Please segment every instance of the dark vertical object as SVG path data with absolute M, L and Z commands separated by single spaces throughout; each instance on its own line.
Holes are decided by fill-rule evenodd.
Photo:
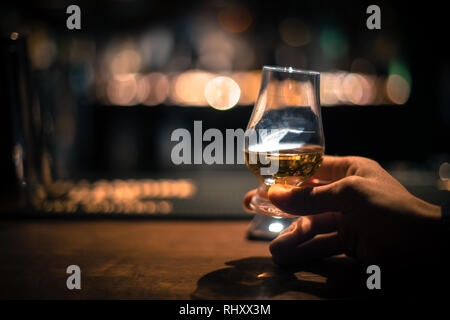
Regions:
M 35 139 L 39 135 L 33 134 L 33 130 L 39 130 L 31 117 L 32 101 L 30 70 L 27 53 L 26 41 L 16 33 L 11 33 L 8 37 L 1 37 L 0 54 L 0 87 L 1 99 L 0 135 L 1 146 L 0 153 L 0 173 L 1 177 L 0 182 L 1 193 L 6 196 L 9 200 L 13 199 L 20 200 L 23 196 L 26 187 L 37 179 L 35 172 L 33 159 L 37 159 L 34 153 L 36 145 Z
M 18 192 L 18 186 L 15 168 L 13 160 L 13 153 L 15 140 L 13 137 L 13 123 L 17 120 L 13 118 L 12 107 L 15 102 L 9 91 L 9 84 L 7 70 L 9 66 L 7 67 L 9 51 L 10 39 L 2 38 L 1 41 L 1 48 L 0 52 L 1 56 L 0 71 L 0 94 L 2 101 L 0 106 L 1 110 L 0 123 L 0 174 L 2 178 L 0 180 L 0 191 L 1 195 L 9 196 Z

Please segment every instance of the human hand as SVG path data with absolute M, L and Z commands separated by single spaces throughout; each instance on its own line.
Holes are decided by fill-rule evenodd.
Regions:
M 325 156 L 321 167 L 313 177 L 317 179 L 330 181 L 328 185 L 299 187 L 283 185 L 273 185 L 269 190 L 269 198 L 273 204 L 288 213 L 302 216 L 270 243 L 270 249 L 275 263 L 282 265 L 296 265 L 311 260 L 344 253 L 366 263 L 386 264 L 413 263 L 436 255 L 439 245 L 441 211 L 440 207 L 428 203 L 412 195 L 395 179 L 390 175 L 375 161 L 360 157 L 339 157 Z M 256 190 L 252 190 L 244 198 L 244 205 L 248 210 L 248 203 Z

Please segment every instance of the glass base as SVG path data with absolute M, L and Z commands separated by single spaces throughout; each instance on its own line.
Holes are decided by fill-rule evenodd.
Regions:
M 261 240 L 270 241 L 277 237 L 280 233 L 282 231 L 290 225 L 290 224 L 297 219 L 288 219 L 263 215 L 256 215 L 251 222 L 247 231 L 247 238 L 250 240 Z
M 268 197 L 267 188 L 265 185 L 261 185 L 258 190 L 253 196 L 249 205 L 252 210 L 257 213 L 266 215 L 274 217 L 289 218 L 297 218 L 300 216 L 286 213 L 272 204 Z

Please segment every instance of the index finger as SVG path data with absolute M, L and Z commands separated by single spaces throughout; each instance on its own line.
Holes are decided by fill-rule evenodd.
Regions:
M 327 182 L 333 182 L 341 179 L 347 176 L 349 168 L 351 164 L 347 157 L 331 156 L 326 155 L 323 157 L 323 161 L 321 165 L 317 170 L 313 177 L 313 179 L 323 180 Z

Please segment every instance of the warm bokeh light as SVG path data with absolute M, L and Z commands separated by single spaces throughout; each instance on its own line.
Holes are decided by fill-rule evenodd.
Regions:
M 446 162 L 445 162 L 441 164 L 439 168 L 439 176 L 441 180 L 450 180 L 450 163 Z
M 112 80 L 108 81 L 107 90 L 107 97 L 110 103 L 116 105 L 124 105 L 122 106 L 132 105 L 136 103 L 135 98 L 137 90 L 137 83 L 135 74 L 124 74 L 120 75 L 116 75 Z
M 394 74 L 389 76 L 386 82 L 386 93 L 388 97 L 393 103 L 398 104 L 405 104 L 409 98 L 410 92 L 410 86 L 404 78 L 396 74 Z
M 176 76 L 172 79 L 170 95 L 172 100 L 176 103 L 181 105 L 200 106 L 206 106 L 207 102 L 204 95 L 205 88 L 209 81 L 214 78 L 213 74 L 208 72 L 197 70 L 192 70 L 180 74 Z
M 342 84 L 345 96 L 346 96 L 347 101 L 351 102 L 353 104 L 360 104 L 363 99 L 364 92 L 361 83 L 360 79 L 357 74 L 352 74 L 352 73 L 347 75 L 344 79 Z
M 110 64 L 110 70 L 113 75 L 121 74 L 126 73 L 135 73 L 140 70 L 141 62 L 141 57 L 139 53 L 136 49 L 132 48 L 126 48 L 121 50 L 112 57 Z
M 337 86 L 335 92 L 337 98 L 339 102 L 338 104 L 347 104 L 348 102 L 347 98 L 343 89 L 343 84 L 344 80 L 348 74 L 348 72 L 340 71 L 333 73 L 337 80 Z
M 375 82 L 373 77 L 368 75 L 362 74 L 357 74 L 361 84 L 363 91 L 363 95 L 360 101 L 359 101 L 361 105 L 368 105 L 372 104 L 375 100 L 377 93 Z
M 10 35 L 10 39 L 13 40 L 17 40 L 19 36 L 20 35 L 16 32 L 12 32 Z
M 152 106 L 160 104 L 164 102 L 168 96 L 170 87 L 168 78 L 165 74 L 159 73 L 150 73 L 150 74 L 143 76 L 138 83 L 138 99 L 141 103 L 145 105 Z
M 250 26 L 252 22 L 252 17 L 248 9 L 241 5 L 235 4 L 224 9 L 219 12 L 218 19 L 221 26 L 226 30 L 233 33 L 240 33 L 246 31 Z
M 49 68 L 52 64 L 58 52 L 56 43 L 46 30 L 42 29 L 39 29 L 29 35 L 28 44 L 30 52 L 30 59 L 33 67 L 40 69 L 45 69 Z
M 97 97 L 105 99 L 107 104 L 121 106 L 129 106 L 141 104 L 149 106 L 153 106 L 165 103 L 183 106 L 204 107 L 208 105 L 220 110 L 226 110 L 238 105 L 251 105 L 255 103 L 258 94 L 261 78 L 261 71 L 244 71 L 216 73 L 199 70 L 188 70 L 181 73 L 174 74 L 158 72 L 152 72 L 147 74 L 131 73 L 119 73 L 101 81 L 97 78 Z M 410 93 L 410 86 L 404 78 L 396 74 L 392 75 L 387 78 L 370 74 L 334 71 L 321 73 L 321 102 L 322 106 L 347 105 L 377 105 L 390 103 L 403 104 L 408 100 Z M 294 105 L 301 106 L 308 105 L 309 93 L 304 84 L 291 80 L 281 81 L 271 81 L 267 91 L 267 99 L 273 106 Z M 105 82 L 107 87 L 103 88 Z
M 445 162 L 441 164 L 439 168 L 439 172 L 438 189 L 441 190 L 445 190 L 450 191 L 450 164 L 447 162 Z
M 146 76 L 139 75 L 138 77 L 137 75 L 136 93 L 135 98 L 138 103 L 142 103 L 146 100 L 150 93 L 150 83 L 147 78 Z
M 300 20 L 292 18 L 288 18 L 283 21 L 280 25 L 280 35 L 283 41 L 288 45 L 294 47 L 298 47 L 307 44 L 310 40 L 310 32 L 308 27 Z
M 260 27 L 255 23 L 258 17 L 244 5 L 236 3 L 231 4 L 221 3 L 214 10 L 218 15 L 194 15 L 187 24 L 193 29 L 184 30 L 194 36 L 185 44 L 177 42 L 178 33 L 166 26 L 153 27 L 133 33 L 116 34 L 103 40 L 100 46 L 93 37 L 72 37 L 66 42 L 62 42 L 46 27 L 39 25 L 27 36 L 32 67 L 38 70 L 47 70 L 56 63 L 69 64 L 68 80 L 70 88 L 77 94 L 91 93 L 91 88 L 96 89 L 92 97 L 102 104 L 117 106 L 128 106 L 139 105 L 154 106 L 162 104 L 197 107 L 211 106 L 220 110 L 238 106 L 254 104 L 258 94 L 261 77 L 260 68 L 266 58 L 261 52 L 265 50 L 264 37 L 254 38 L 251 26 Z M 277 18 L 278 26 L 274 31 L 275 41 L 267 44 L 272 50 L 272 63 L 282 66 L 294 66 L 298 68 L 322 68 L 329 71 L 321 72 L 321 102 L 323 106 L 348 105 L 370 105 L 405 104 L 409 98 L 412 86 L 411 70 L 405 60 L 396 53 L 396 42 L 382 34 L 378 35 L 374 44 L 375 55 L 364 56 L 361 51 L 354 57 L 348 32 L 341 24 L 329 21 L 317 27 L 289 14 Z M 235 82 L 240 90 L 238 101 L 234 102 L 237 95 L 235 90 L 224 93 L 221 86 L 228 90 L 233 89 L 224 83 L 218 86 L 210 80 L 219 77 L 226 77 Z M 284 94 L 289 100 L 276 102 L 281 106 L 285 103 L 291 105 L 303 105 L 306 95 L 300 94 Z M 293 84 L 280 84 L 279 89 L 285 92 L 294 89 Z M 18 32 L 11 32 L 8 37 L 13 40 L 19 38 Z M 389 67 L 386 75 L 376 73 Z M 338 66 L 348 68 L 348 70 L 337 70 Z M 268 93 L 267 99 L 271 101 L 275 99 Z M 205 91 L 207 84 L 212 86 Z M 384 61 L 384 66 L 380 65 L 380 61 Z
M 171 180 L 166 179 L 160 180 L 145 179 L 141 180 L 118 180 L 107 181 L 109 180 L 100 180 L 91 183 L 83 179 L 77 183 L 68 183 L 61 181 L 57 181 L 45 186 L 39 186 L 34 193 L 32 203 L 36 209 L 51 212 L 76 212 L 78 209 L 88 213 L 120 213 L 143 214 L 167 214 L 173 211 L 173 204 L 167 199 L 187 199 L 193 197 L 197 191 L 197 187 L 192 181 L 187 179 Z M 55 186 L 60 189 L 65 193 L 59 195 L 59 199 L 54 200 L 51 193 Z M 63 189 L 61 186 L 68 186 Z
M 221 110 L 226 110 L 231 108 L 235 106 L 239 100 L 241 92 L 239 85 L 232 79 L 228 77 L 221 76 L 213 79 L 209 81 L 205 88 L 204 94 L 207 101 L 210 106 L 216 109 Z
M 261 80 L 261 71 L 253 71 L 255 72 L 249 71 L 251 72 L 236 72 L 231 75 L 232 79 L 238 84 L 241 89 L 241 93 L 240 98 L 238 103 L 241 105 L 248 105 L 253 104 L 256 100 L 258 93 Z
M 374 103 L 377 93 L 376 82 L 376 78 L 370 75 L 354 73 L 350 73 L 339 71 L 340 72 L 328 73 L 321 73 L 321 101 L 322 105 L 327 106 L 344 104 L 365 105 L 369 105 Z
M 320 91 L 320 95 L 321 104 L 326 106 L 327 105 L 333 105 L 338 104 L 339 100 L 337 94 L 340 89 L 341 82 L 338 76 L 333 73 L 321 73 Z

